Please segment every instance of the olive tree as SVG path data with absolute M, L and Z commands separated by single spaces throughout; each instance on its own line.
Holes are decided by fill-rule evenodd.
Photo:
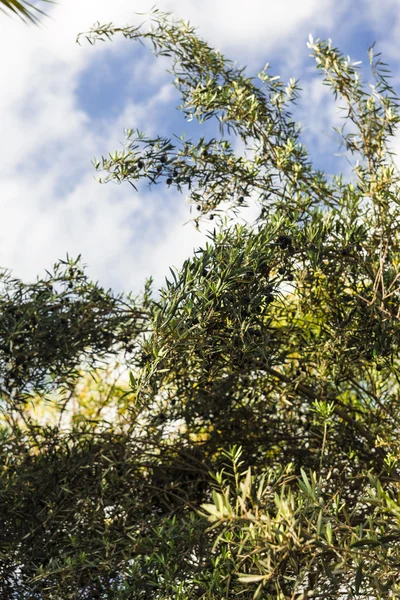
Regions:
M 91 44 L 121 34 L 132 40 L 151 43 L 155 54 L 172 57 L 174 82 L 182 96 L 181 110 L 188 119 L 219 120 L 221 139 L 151 139 L 139 131 L 127 130 L 126 148 L 94 162 L 105 174 L 101 181 L 128 182 L 136 188 L 140 180 L 187 190 L 197 228 L 208 218 L 216 222 L 208 243 L 174 271 L 157 299 L 148 280 L 140 314 L 131 327 L 130 381 L 127 393 L 117 394 L 116 405 L 123 403 L 124 420 L 91 425 L 83 420 L 69 430 L 38 427 L 34 443 L 27 444 L 31 430 L 15 427 L 11 439 L 5 428 L 2 456 L 12 456 L 2 476 L 1 507 L 8 552 L 2 566 L 8 594 L 18 588 L 20 597 L 45 598 L 205 598 L 396 598 L 400 557 L 398 444 L 399 402 L 399 175 L 389 146 L 399 120 L 397 97 L 388 82 L 386 66 L 371 46 L 369 54 L 373 83 L 368 89 L 359 65 L 345 58 L 330 42 L 310 39 L 308 44 L 325 84 L 345 103 L 351 134 L 339 129 L 345 148 L 355 161 L 351 182 L 340 175 L 330 178 L 313 167 L 289 109 L 299 96 L 299 83 L 293 79 L 286 86 L 265 67 L 256 82 L 196 35 L 190 24 L 154 10 L 151 29 L 96 24 L 86 36 Z M 261 212 L 253 225 L 239 224 L 237 217 L 248 201 L 257 201 Z M 240 156 L 232 150 L 231 137 L 239 136 L 247 152 Z

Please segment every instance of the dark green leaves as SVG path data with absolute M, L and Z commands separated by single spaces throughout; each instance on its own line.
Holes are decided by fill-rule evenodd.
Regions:
M 0 300 L 0 366 L 3 378 L 4 429 L 0 431 L 0 505 L 2 554 L 0 591 L 4 597 L 71 598 L 107 598 L 164 600 L 168 598 L 282 598 L 310 596 L 336 599 L 346 594 L 376 598 L 399 597 L 399 425 L 399 260 L 400 239 L 399 182 L 386 143 L 398 122 L 397 104 L 387 83 L 383 62 L 371 51 L 371 66 L 377 84 L 372 93 L 364 87 L 357 67 L 328 42 L 309 40 L 327 84 L 347 103 L 352 132 L 343 138 L 349 151 L 358 155 L 352 184 L 339 175 L 329 178 L 312 167 L 288 108 L 297 95 L 297 80 L 284 84 L 265 67 L 258 75 L 261 86 L 196 35 L 191 25 L 153 9 L 151 28 L 95 25 L 88 38 L 91 43 L 120 33 L 130 40 L 149 41 L 156 55 L 171 57 L 174 82 L 182 97 L 181 110 L 188 119 L 217 119 L 222 138 L 172 141 L 128 129 L 126 147 L 94 164 L 107 172 L 106 181 L 135 183 L 141 178 L 158 185 L 190 188 L 189 202 L 199 210 L 194 222 L 199 226 L 204 215 L 216 222 L 205 246 L 169 274 L 156 300 L 147 281 L 141 306 L 90 283 L 79 265 L 67 263 L 33 286 L 6 280 Z M 34 425 L 28 407 L 9 402 L 36 389 L 52 390 L 60 383 L 70 395 L 73 371 L 116 354 L 130 368 L 129 389 L 118 395 L 112 407 L 100 394 L 104 382 L 82 394 L 87 416 L 72 412 L 73 427 Z M 250 196 L 260 205 L 260 217 L 253 226 L 232 222 Z M 240 138 L 246 152 L 236 155 L 224 129 Z

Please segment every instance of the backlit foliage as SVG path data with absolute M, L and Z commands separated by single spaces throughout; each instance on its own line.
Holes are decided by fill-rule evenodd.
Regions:
M 397 97 L 389 85 L 384 64 L 371 47 L 369 54 L 373 84 L 368 87 L 360 67 L 327 42 L 310 39 L 308 44 L 324 82 L 345 105 L 352 132 L 340 131 L 346 150 L 355 162 L 352 182 L 314 170 L 288 108 L 299 96 L 298 82 L 292 79 L 287 86 L 265 68 L 255 81 L 198 37 L 190 25 L 153 10 L 150 29 L 96 24 L 86 36 L 91 43 L 122 33 L 127 39 L 151 43 L 155 54 L 172 57 L 174 82 L 182 97 L 181 110 L 189 120 L 219 119 L 221 139 L 173 141 L 128 130 L 126 148 L 94 163 L 110 181 L 172 186 L 188 192 L 198 228 L 211 215 L 216 223 L 208 243 L 169 276 L 157 299 L 148 280 L 141 300 L 118 299 L 75 275 L 72 279 L 73 301 L 64 307 L 66 272 L 28 288 L 19 283 L 1 299 L 3 315 L 4 419 L 0 449 L 2 468 L 0 492 L 2 593 L 9 598 L 217 599 L 396 598 L 400 594 L 399 409 L 399 178 L 389 146 L 399 120 Z M 38 424 L 29 403 L 49 388 L 77 406 L 69 422 Z M 129 384 L 109 385 L 106 375 L 96 379 L 98 359 L 111 353 L 130 371 Z M 235 217 L 252 196 L 261 209 L 254 226 L 238 224 Z M 236 155 L 224 133 L 239 136 L 252 159 Z M 98 383 L 87 383 L 83 363 Z M 59 280 L 61 289 L 48 291 Z

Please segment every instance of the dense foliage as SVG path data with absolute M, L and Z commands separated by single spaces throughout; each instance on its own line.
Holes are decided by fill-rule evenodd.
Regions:
M 157 299 L 148 280 L 142 300 L 118 298 L 85 280 L 72 264 L 31 286 L 11 281 L 0 298 L 4 411 L 0 448 L 1 592 L 5 598 L 59 599 L 121 599 L 319 598 L 395 598 L 400 591 L 399 398 L 399 177 L 388 145 L 399 121 L 397 97 L 388 83 L 385 66 L 371 47 L 369 54 L 374 84 L 368 89 L 359 68 L 329 43 L 310 39 L 309 46 L 326 85 L 346 104 L 351 133 L 340 132 L 346 149 L 355 162 L 352 183 L 314 170 L 288 108 L 299 95 L 295 79 L 285 86 L 265 68 L 258 76 L 260 85 L 198 37 L 192 27 L 154 9 L 151 29 L 96 24 L 86 36 L 91 43 L 121 33 L 128 39 L 151 42 L 156 55 L 172 56 L 174 81 L 183 98 L 181 109 L 188 119 L 219 119 L 222 139 L 174 142 L 128 130 L 126 149 L 94 163 L 107 173 L 105 180 L 164 184 L 188 191 L 198 228 L 207 216 L 217 224 L 209 242 L 168 279 Z M 129 383 L 111 380 L 98 362 L 110 355 L 130 372 Z M 238 224 L 237 215 L 250 200 L 260 203 L 260 214 L 253 226 Z M 223 131 L 241 138 L 247 153 L 237 156 Z M 90 368 L 94 382 L 83 375 Z

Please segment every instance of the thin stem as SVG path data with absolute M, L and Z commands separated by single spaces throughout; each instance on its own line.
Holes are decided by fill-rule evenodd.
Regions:
M 327 433 L 327 421 L 328 420 L 324 419 L 324 428 L 323 441 L 321 450 L 320 463 L 320 475 L 322 471 L 323 460 L 325 449 Z

